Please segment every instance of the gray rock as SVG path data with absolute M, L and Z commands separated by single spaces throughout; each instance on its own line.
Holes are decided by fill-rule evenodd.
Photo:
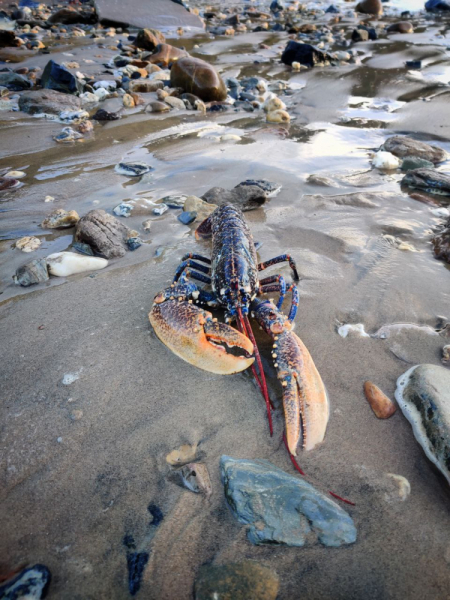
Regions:
M 45 89 L 28 91 L 20 96 L 19 103 L 20 110 L 33 115 L 42 113 L 59 115 L 61 111 L 68 110 L 80 110 L 81 106 L 81 102 L 78 97 L 62 93 L 57 91 Z
M 83 92 L 84 86 L 79 79 L 68 70 L 68 69 L 52 60 L 50 60 L 45 67 L 41 79 L 41 86 L 46 89 L 50 89 L 68 94 L 78 94 Z
M 415 189 L 420 189 L 431 193 L 449 196 L 450 194 L 450 175 L 433 169 L 416 169 L 407 173 L 402 180 L 402 184 Z
M 387 139 L 380 149 L 391 153 L 400 158 L 416 156 L 428 160 L 436 164 L 443 161 L 447 158 L 446 152 L 442 149 L 414 139 L 406 136 L 394 136 Z
M 30 82 L 21 75 L 13 72 L 0 72 L 0 86 L 3 86 L 13 91 L 18 91 L 30 88 L 31 86 Z
M 434 167 L 434 164 L 430 161 L 426 160 L 426 159 L 414 156 L 406 156 L 403 160 L 401 167 L 401 170 L 405 172 L 421 168 L 425 168 L 430 169 Z
M 45 258 L 40 259 L 36 259 L 29 263 L 17 269 L 15 276 L 13 278 L 16 284 L 26 287 L 50 280 L 47 268 L 47 263 Z
M 219 187 L 214 187 L 207 191 L 201 198 L 207 202 L 218 205 L 227 204 L 233 204 L 243 211 L 249 211 L 258 208 L 267 201 L 268 195 L 259 185 L 242 185 L 240 184 L 231 190 L 227 190 Z
M 240 523 L 249 524 L 248 539 L 254 544 L 285 544 L 291 546 L 302 546 L 316 538 L 325 546 L 335 547 L 356 542 L 356 529 L 351 517 L 333 501 L 304 480 L 286 473 L 265 460 L 234 459 L 223 455 L 220 461 L 226 499 L 234 515 Z
M 235 187 L 235 189 L 240 188 L 243 186 L 255 186 L 259 187 L 266 193 L 268 197 L 273 197 L 277 195 L 281 189 L 282 186 L 276 183 L 266 180 L 257 180 L 249 179 L 242 182 Z
M 82 242 L 90 245 L 96 254 L 100 254 L 109 259 L 124 256 L 128 249 L 127 240 L 133 237 L 131 230 L 112 215 L 108 215 L 104 210 L 98 209 L 89 212 L 78 221 L 75 232 L 74 240 L 78 242 Z
M 412 426 L 415 437 L 421 445 L 427 456 L 439 469 L 450 484 L 450 371 L 444 367 L 427 364 L 421 364 L 413 367 L 399 377 L 395 394 L 399 407 Z
M 447 222 L 441 231 L 437 235 L 433 237 L 432 241 L 434 248 L 434 253 L 437 258 L 445 261 L 450 264 L 450 217 Z
M 200 568 L 195 584 L 195 600 L 210 600 L 216 598 L 222 600 L 275 600 L 277 596 L 279 587 L 279 579 L 276 573 L 267 567 L 250 560 L 245 560 L 241 562 L 222 565 L 205 565 Z
M 127 0 L 127 3 L 122 0 L 95 0 L 94 3 L 100 21 L 112 22 L 123 25 L 127 24 L 142 28 L 173 29 L 180 27 L 204 28 L 203 22 L 199 17 L 188 11 L 180 4 L 169 0 L 153 0 L 150 2 L 143 2 L 140 0 Z
M 1 600 L 17 600 L 21 599 L 34 600 L 39 600 L 45 596 L 49 586 L 51 578 L 51 574 L 47 567 L 41 564 L 37 564 L 32 567 L 25 569 L 12 579 L 0 587 L 0 596 Z

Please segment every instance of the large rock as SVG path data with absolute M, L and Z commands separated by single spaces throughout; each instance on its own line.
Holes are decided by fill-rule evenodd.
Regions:
M 429 12 L 435 12 L 450 11 L 450 3 L 446 0 L 428 0 L 425 4 L 425 9 Z
M 363 0 L 357 4 L 355 8 L 356 11 L 361 13 L 374 15 L 377 16 L 381 15 L 383 12 L 383 8 L 381 0 Z
M 336 547 L 356 542 L 356 528 L 350 516 L 332 500 L 317 490 L 303 479 L 286 473 L 265 460 L 236 459 L 222 455 L 220 463 L 225 496 L 231 510 L 240 523 L 249 525 L 248 540 L 254 544 L 283 544 L 291 546 L 302 546 L 316 538 L 325 546 Z
M 172 87 L 180 87 L 186 92 L 195 95 L 205 102 L 214 101 L 222 101 L 226 99 L 227 95 L 227 90 L 225 84 L 220 76 L 210 64 L 198 58 L 187 57 L 180 59 L 174 63 L 171 69 L 171 76 L 170 81 Z
M 203 21 L 196 15 L 188 11 L 179 3 L 173 2 L 170 0 L 153 0 L 145 2 L 141 0 L 128 0 L 125 2 L 122 0 L 94 0 L 94 2 L 99 19 L 104 22 L 125 25 L 130 25 L 141 28 L 170 29 L 174 30 L 180 27 L 187 27 L 200 29 L 204 28 Z
M 427 169 L 423 168 L 410 171 L 403 178 L 401 183 L 411 188 L 423 190 L 432 193 L 443 195 L 450 196 L 450 175 L 433 169 Z
M 46 89 L 50 89 L 69 94 L 78 94 L 83 92 L 83 84 L 66 68 L 51 60 L 47 64 L 43 72 L 41 79 L 41 86 Z
M 214 187 L 207 191 L 201 198 L 205 201 L 216 205 L 231 204 L 238 207 L 241 211 L 248 211 L 256 209 L 266 202 L 268 195 L 266 191 L 257 185 L 250 185 L 240 184 L 231 190 L 227 190 L 220 187 Z
M 95 23 L 97 19 L 95 13 L 79 12 L 72 8 L 62 8 L 54 13 L 48 18 L 47 22 L 51 24 L 64 24 L 68 25 L 75 24 L 88 24 Z
M 442 149 L 414 139 L 406 136 L 394 136 L 387 139 L 380 149 L 391 153 L 398 157 L 403 158 L 409 156 L 419 157 L 432 162 L 436 164 L 446 160 L 447 156 L 446 152 Z
M 156 47 L 155 51 L 152 55 L 147 58 L 153 64 L 162 65 L 160 66 L 166 67 L 173 63 L 181 58 L 187 57 L 190 55 L 184 50 L 179 49 L 169 44 L 161 43 Z
M 424 450 L 427 456 L 439 469 L 450 484 L 450 371 L 444 367 L 427 364 L 421 364 L 413 367 L 399 377 L 395 394 L 399 406 L 412 426 L 415 437 Z
M 195 600 L 210 600 L 216 598 L 222 600 L 275 600 L 278 594 L 279 584 L 278 576 L 270 569 L 251 560 L 245 560 L 241 562 L 222 565 L 205 565 L 200 568 L 195 584 Z
M 434 246 L 434 253 L 437 258 L 445 261 L 450 264 L 450 218 L 449 218 L 445 227 L 439 234 L 434 237 L 432 241 Z
M 74 241 L 86 243 L 97 253 L 103 255 L 106 259 L 124 256 L 129 247 L 126 241 L 134 237 L 134 233 L 126 226 L 117 219 L 100 209 L 96 209 L 89 212 L 78 221 L 75 232 Z
M 137 47 L 145 50 L 152 51 L 160 44 L 165 42 L 165 37 L 159 30 L 146 28 L 139 31 L 133 44 L 133 45 Z
M 19 106 L 20 110 L 33 115 L 42 113 L 59 115 L 63 110 L 72 110 L 76 111 L 81 109 L 81 102 L 78 97 L 51 90 L 35 90 L 24 93 L 19 100 Z
M 19 74 L 11 71 L 5 72 L 0 72 L 0 86 L 6 87 L 12 91 L 19 91 L 30 88 L 31 86 L 30 82 L 26 78 Z
M 285 48 L 281 57 L 282 62 L 287 65 L 292 65 L 293 61 L 309 67 L 313 67 L 319 64 L 323 64 L 332 61 L 332 56 L 309 44 L 300 43 L 293 41 L 289 41 Z

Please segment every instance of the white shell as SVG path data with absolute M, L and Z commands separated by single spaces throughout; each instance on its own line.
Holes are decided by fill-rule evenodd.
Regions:
M 105 268 L 108 264 L 108 260 L 98 257 L 88 256 L 70 252 L 58 252 L 47 257 L 47 261 L 49 273 L 54 276 L 62 277 L 84 272 L 101 269 Z

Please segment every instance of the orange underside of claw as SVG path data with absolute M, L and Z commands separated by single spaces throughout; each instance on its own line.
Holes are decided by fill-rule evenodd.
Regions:
M 311 450 L 321 442 L 324 438 L 329 417 L 329 405 L 326 390 L 319 373 L 307 348 L 295 333 L 290 331 L 280 336 L 278 343 L 278 355 L 284 357 L 283 363 L 287 370 L 279 371 L 278 376 L 282 381 L 283 387 L 283 402 L 286 425 L 286 437 L 289 450 L 295 457 L 300 442 L 305 450 Z
M 253 346 L 249 339 L 228 325 L 212 321 L 212 314 L 186 301 L 170 300 L 154 305 L 149 315 L 149 319 L 159 339 L 179 357 L 196 367 L 217 374 L 231 374 L 243 371 L 253 364 Z M 229 352 L 230 348 L 238 348 L 242 350 L 242 356 L 238 356 Z

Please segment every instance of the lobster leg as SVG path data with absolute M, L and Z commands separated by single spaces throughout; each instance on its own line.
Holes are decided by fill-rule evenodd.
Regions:
M 198 271 L 205 273 L 209 273 L 210 269 L 207 267 L 198 263 L 191 259 L 183 260 L 176 270 L 173 282 L 176 283 L 185 269 L 189 268 Z
M 297 268 L 295 262 L 289 254 L 284 254 L 277 257 L 275 257 L 267 261 L 263 262 L 258 265 L 258 271 L 262 271 L 269 267 L 282 262 L 288 262 L 293 272 L 294 278 L 297 282 L 299 279 Z
M 261 295 L 262 294 L 274 292 L 279 292 L 280 296 L 276 306 L 278 310 L 280 310 L 284 301 L 286 293 L 286 284 L 284 278 L 280 275 L 276 275 L 262 280 L 259 284 L 262 284 L 259 291 Z M 271 283 L 271 281 L 275 281 L 278 283 Z
M 182 257 L 182 261 L 185 261 L 189 259 L 197 260 L 209 264 L 211 264 L 211 259 L 198 254 L 192 253 L 187 253 Z

